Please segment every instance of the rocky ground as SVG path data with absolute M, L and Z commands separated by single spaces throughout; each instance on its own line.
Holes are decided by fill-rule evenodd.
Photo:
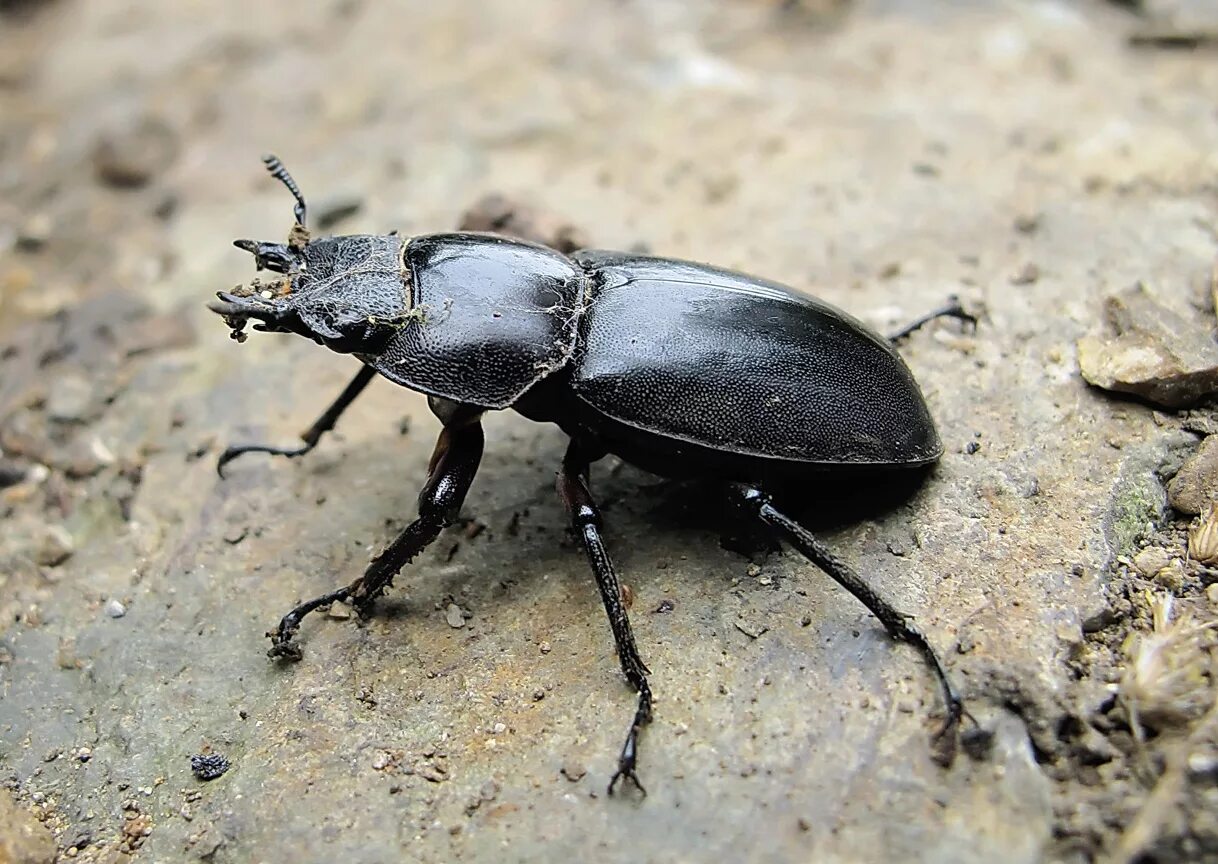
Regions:
M 1218 745 L 1213 622 L 1218 619 L 1217 427 L 1213 265 L 1218 237 L 1218 23 L 1197 4 L 837 2 L 535 0 L 474 3 L 160 3 L 9 2 L 0 4 L 0 851 L 1 862 L 519 860 L 1064 862 L 1218 860 Z M 835 517 L 834 500 L 808 518 L 942 647 L 977 722 L 950 768 L 931 758 L 938 696 L 923 664 L 817 570 L 789 552 L 748 558 L 725 548 L 704 497 L 606 459 L 593 475 L 658 705 L 640 757 L 649 796 L 604 794 L 632 707 L 593 584 L 552 492 L 563 436 L 508 413 L 489 418 L 487 454 L 461 521 L 407 571 L 368 621 L 339 608 L 304 625 L 300 664 L 269 662 L 263 633 L 294 603 L 350 580 L 411 516 L 437 428 L 422 398 L 379 380 L 316 452 L 300 462 L 247 457 L 218 479 L 214 460 L 228 441 L 291 441 L 351 377 L 353 363 L 299 339 L 261 336 L 238 347 L 203 303 L 251 274 L 232 237 L 280 238 L 290 225 L 290 200 L 257 163 L 264 150 L 281 154 L 309 196 L 314 223 L 331 232 L 446 230 L 488 192 L 535 207 L 544 230 L 749 270 L 818 294 L 885 330 L 958 294 L 980 323 L 936 322 L 902 346 L 938 421 L 948 452 L 911 500 L 857 522 Z

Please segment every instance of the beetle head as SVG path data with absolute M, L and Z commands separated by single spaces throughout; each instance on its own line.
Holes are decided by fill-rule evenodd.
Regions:
M 409 318 L 411 303 L 407 272 L 402 262 L 403 240 L 395 235 L 358 235 L 312 239 L 304 223 L 307 206 L 296 184 L 275 156 L 263 157 L 272 176 L 284 183 L 296 199 L 295 220 L 286 244 L 238 239 L 233 244 L 254 255 L 257 270 L 278 274 L 277 278 L 259 279 L 219 294 L 208 308 L 223 316 L 237 342 L 245 339 L 244 325 L 252 318 L 258 331 L 298 333 L 340 352 L 377 353 L 394 330 Z

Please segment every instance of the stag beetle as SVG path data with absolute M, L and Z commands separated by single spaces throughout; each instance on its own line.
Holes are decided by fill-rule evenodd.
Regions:
M 828 473 L 854 470 L 903 471 L 928 466 L 942 455 L 941 443 L 923 396 L 892 344 L 937 315 L 976 322 L 954 302 L 886 339 L 831 305 L 769 281 L 696 263 L 608 251 L 578 251 L 568 256 L 544 246 L 492 234 L 358 235 L 313 239 L 306 228 L 306 200 L 277 158 L 266 156 L 266 167 L 295 197 L 295 221 L 287 243 L 234 241 L 277 277 L 220 293 L 209 307 L 222 316 L 239 342 L 250 318 L 257 330 L 296 333 L 362 362 L 358 373 L 292 449 L 256 444 L 227 447 L 217 468 L 250 451 L 293 457 L 308 453 L 376 374 L 425 395 L 442 428 L 419 499 L 419 515 L 351 584 L 301 604 L 283 617 L 272 637 L 271 657 L 300 659 L 295 637 L 305 615 L 339 600 L 365 614 L 398 572 L 455 520 L 480 462 L 484 441 L 480 418 L 487 411 L 511 408 L 534 421 L 556 423 L 571 439 L 557 476 L 557 490 L 596 579 L 625 677 L 637 692 L 637 708 L 609 787 L 629 780 L 642 792 L 636 771 L 639 731 L 652 718 L 652 694 L 602 534 L 602 520 L 589 483 L 589 466 L 609 453 L 665 477 L 697 477 L 723 481 L 735 503 L 773 537 L 785 540 L 865 605 L 892 635 L 919 648 L 941 686 L 948 713 L 937 738 L 954 734 L 965 707 L 938 654 L 920 630 L 804 527 L 776 506 L 776 489 L 818 484 Z

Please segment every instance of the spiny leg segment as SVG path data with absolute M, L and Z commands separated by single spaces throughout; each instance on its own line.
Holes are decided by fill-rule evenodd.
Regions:
M 301 658 L 301 651 L 293 638 L 304 616 L 317 609 L 337 601 L 352 602 L 361 614 L 366 613 L 372 603 L 391 583 L 394 576 L 438 537 L 442 530 L 455 521 L 479 466 L 485 438 L 477 416 L 453 417 L 441 432 L 431 459 L 428 478 L 419 497 L 419 516 L 371 562 L 364 574 L 349 585 L 301 604 L 284 616 L 275 631 L 268 634 L 273 642 L 268 656 L 296 660 Z
M 602 519 L 588 486 L 588 471 L 590 463 L 603 454 L 590 454 L 573 439 L 565 456 L 558 476 L 557 487 L 573 529 L 583 546 L 596 579 L 598 589 L 610 623 L 623 673 L 638 694 L 638 705 L 627 736 L 619 756 L 617 769 L 610 781 L 608 791 L 611 796 L 619 780 L 632 782 L 645 796 L 646 792 L 636 773 L 639 735 L 643 726 L 652 720 L 652 695 L 646 676 L 650 673 L 639 654 L 622 597 L 620 585 L 601 535 Z

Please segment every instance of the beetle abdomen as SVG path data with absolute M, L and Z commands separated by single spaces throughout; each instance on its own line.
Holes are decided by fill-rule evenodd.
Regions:
M 729 271 L 683 262 L 601 252 L 580 252 L 574 257 L 594 278 L 591 302 L 580 324 L 580 353 L 571 373 L 575 395 L 597 411 L 628 426 L 663 437 L 737 454 L 830 465 L 918 465 L 936 460 L 943 450 L 923 398 L 906 365 L 884 339 L 836 308 L 778 285 Z

